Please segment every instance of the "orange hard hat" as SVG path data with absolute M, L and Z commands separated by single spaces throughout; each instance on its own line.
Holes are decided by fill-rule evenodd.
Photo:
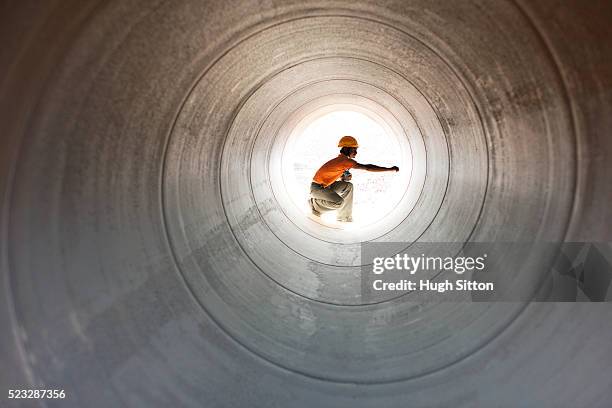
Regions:
M 348 136 L 343 136 L 340 140 L 338 144 L 338 147 L 349 147 L 356 148 L 358 147 L 358 143 L 356 139 L 354 137 L 350 136 L 346 135 Z

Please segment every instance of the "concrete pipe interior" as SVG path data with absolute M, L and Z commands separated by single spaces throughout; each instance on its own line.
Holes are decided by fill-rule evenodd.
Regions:
M 577 64 L 563 44 L 562 37 L 586 35 L 546 23 L 546 7 L 505 2 L 343 2 L 184 2 L 81 3 L 62 9 L 52 3 L 35 14 L 25 50 L 8 71 L 2 100 L 21 88 L 23 95 L 3 115 L 7 132 L 4 227 L 4 321 L 13 329 L 2 338 L 3 348 L 20 350 L 6 362 L 25 383 L 60 386 L 70 391 L 69 406 L 214 406 L 373 406 L 502 404 L 513 402 L 518 388 L 553 407 L 577 396 L 609 395 L 610 381 L 594 375 L 610 363 L 611 331 L 600 323 L 612 317 L 607 305 L 500 303 L 423 303 L 404 294 L 373 303 L 361 299 L 360 252 L 362 242 L 454 242 L 527 241 L 604 240 L 610 230 L 593 214 L 606 215 L 610 188 L 592 176 L 605 170 L 587 162 L 598 130 L 611 126 L 580 111 L 580 91 L 567 85 L 565 74 Z M 389 179 L 389 199 L 366 208 L 379 215 L 350 229 L 309 217 L 303 199 L 305 170 L 296 171 L 296 158 L 311 146 L 303 136 L 319 119 L 342 112 L 365 116 L 380 133 L 379 139 L 364 137 L 363 158 L 380 143 L 393 147 L 388 165 L 400 163 L 401 172 Z M 604 72 L 583 70 L 581 80 L 605 89 Z M 579 362 L 567 357 L 568 350 L 591 342 L 590 354 Z M 593 381 L 588 395 L 575 379 L 576 368 Z M 56 40 L 46 53 L 39 54 L 43 36 Z M 542 376 L 553 376 L 546 387 L 536 387 Z M 609 152 L 610 140 L 598 140 L 601 151 Z

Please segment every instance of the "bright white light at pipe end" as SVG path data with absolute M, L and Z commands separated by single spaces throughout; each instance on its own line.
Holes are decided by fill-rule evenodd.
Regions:
M 411 154 L 406 154 L 398 138 L 384 121 L 377 115 L 367 110 L 354 106 L 338 106 L 337 110 L 303 119 L 308 122 L 290 138 L 283 153 L 283 178 L 285 187 L 292 201 L 300 210 L 303 215 L 325 227 L 348 231 L 376 223 L 390 213 L 397 205 L 407 190 L 410 179 L 412 164 Z M 321 218 L 312 215 L 308 204 L 310 184 L 316 171 L 321 165 L 339 154 L 338 141 L 342 135 L 352 135 L 357 138 L 360 146 L 355 161 L 366 164 L 370 163 L 388 167 L 395 165 L 400 167 L 400 173 L 391 172 L 377 173 L 351 169 L 354 194 L 353 223 L 335 222 L 335 211 L 324 213 Z

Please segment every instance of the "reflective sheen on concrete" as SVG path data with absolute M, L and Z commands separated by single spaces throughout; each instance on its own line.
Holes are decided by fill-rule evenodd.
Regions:
M 610 49 L 612 6 L 609 2 L 549 1 L 195 1 L 51 1 L 24 1 L 2 7 L 0 23 L 3 45 L 0 50 L 0 191 L 3 197 L 0 297 L 0 382 L 3 394 L 8 388 L 62 388 L 69 399 L 47 405 L 78 407 L 204 407 L 608 406 L 612 397 L 612 307 L 605 303 L 418 303 L 406 295 L 370 305 L 360 298 L 360 242 L 469 241 L 610 241 L 612 237 L 612 53 Z M 329 228 L 300 215 L 283 188 L 283 149 L 303 118 L 335 104 L 351 104 L 379 115 L 412 156 L 411 181 L 397 207 L 377 224 L 353 233 Z

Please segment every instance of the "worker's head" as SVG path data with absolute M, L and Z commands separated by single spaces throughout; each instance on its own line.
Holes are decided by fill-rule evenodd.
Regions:
M 338 147 L 352 147 L 356 148 L 359 147 L 358 144 L 357 140 L 352 136 L 346 135 L 347 136 L 342 136 L 338 143 Z
M 348 157 L 353 158 L 356 156 L 357 152 L 358 144 L 357 140 L 353 137 L 348 135 L 342 137 L 339 142 L 337 146 L 341 148 L 340 153 Z
M 357 153 L 357 148 L 355 147 L 342 147 L 340 151 L 340 153 L 350 158 L 352 158 L 356 157 Z

